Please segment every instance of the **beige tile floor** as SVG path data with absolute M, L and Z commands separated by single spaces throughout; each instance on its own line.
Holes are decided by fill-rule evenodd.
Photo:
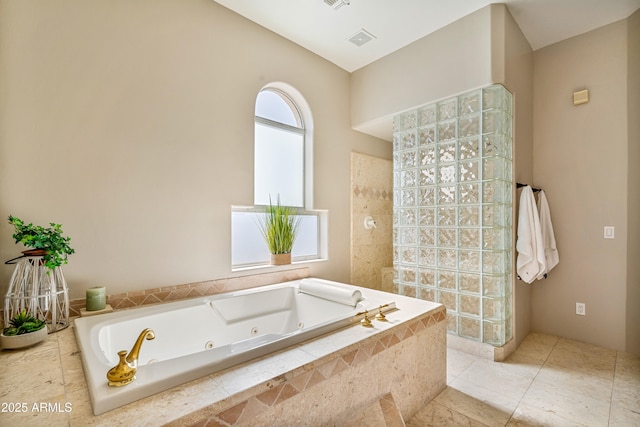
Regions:
M 493 362 L 448 348 L 447 365 L 448 387 L 405 424 L 409 427 L 448 426 L 621 426 L 625 427 L 640 426 L 640 357 L 622 352 L 618 352 L 575 341 L 542 334 L 533 333 L 528 336 L 514 353 L 504 362 Z

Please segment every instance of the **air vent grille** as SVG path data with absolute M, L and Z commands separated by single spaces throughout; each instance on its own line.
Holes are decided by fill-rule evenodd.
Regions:
M 359 47 L 363 45 L 376 38 L 375 36 L 364 29 L 361 29 L 350 37 L 349 36 L 348 41 Z
M 324 0 L 324 3 L 336 10 L 340 8 L 345 5 L 349 5 L 350 4 L 350 0 Z

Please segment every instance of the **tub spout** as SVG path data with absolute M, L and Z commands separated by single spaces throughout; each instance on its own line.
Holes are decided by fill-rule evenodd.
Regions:
M 141 346 L 145 339 L 150 340 L 154 339 L 155 337 L 154 331 L 148 328 L 141 332 L 129 354 L 124 350 L 118 352 L 119 360 L 118 365 L 110 369 L 107 374 L 108 384 L 110 386 L 123 386 L 128 384 L 135 380 L 135 376 L 137 369 L 138 358 Z
M 146 328 L 141 332 L 134 345 L 129 353 L 126 357 L 126 362 L 129 364 L 134 366 L 134 368 L 137 367 L 137 363 L 139 355 L 140 349 L 144 339 L 148 340 L 152 340 L 156 337 L 152 329 Z

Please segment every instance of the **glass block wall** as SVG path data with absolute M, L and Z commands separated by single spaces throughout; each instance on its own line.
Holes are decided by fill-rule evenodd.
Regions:
M 396 283 L 400 294 L 443 303 L 447 309 L 449 333 L 496 346 L 502 346 L 512 338 L 512 132 L 512 96 L 502 85 L 494 85 L 427 105 L 394 117 L 394 219 L 393 234 Z

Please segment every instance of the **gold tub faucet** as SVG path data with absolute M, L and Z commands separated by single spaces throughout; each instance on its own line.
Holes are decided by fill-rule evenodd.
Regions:
M 355 317 L 356 316 L 364 315 L 363 319 L 360 322 L 360 324 L 364 327 L 370 328 L 374 326 L 368 316 L 368 310 L 364 310 L 363 312 L 356 313 Z
M 141 346 L 144 340 L 152 340 L 156 337 L 152 329 L 146 328 L 140 334 L 128 355 L 126 350 L 118 351 L 119 360 L 118 365 L 110 369 L 107 373 L 108 385 L 111 386 L 123 386 L 134 381 L 137 368 L 138 358 Z
M 377 320 L 382 321 L 387 321 L 385 314 L 382 311 L 382 309 L 387 307 L 390 305 L 388 304 L 383 304 L 385 305 L 380 305 L 378 309 L 378 313 L 375 317 Z

